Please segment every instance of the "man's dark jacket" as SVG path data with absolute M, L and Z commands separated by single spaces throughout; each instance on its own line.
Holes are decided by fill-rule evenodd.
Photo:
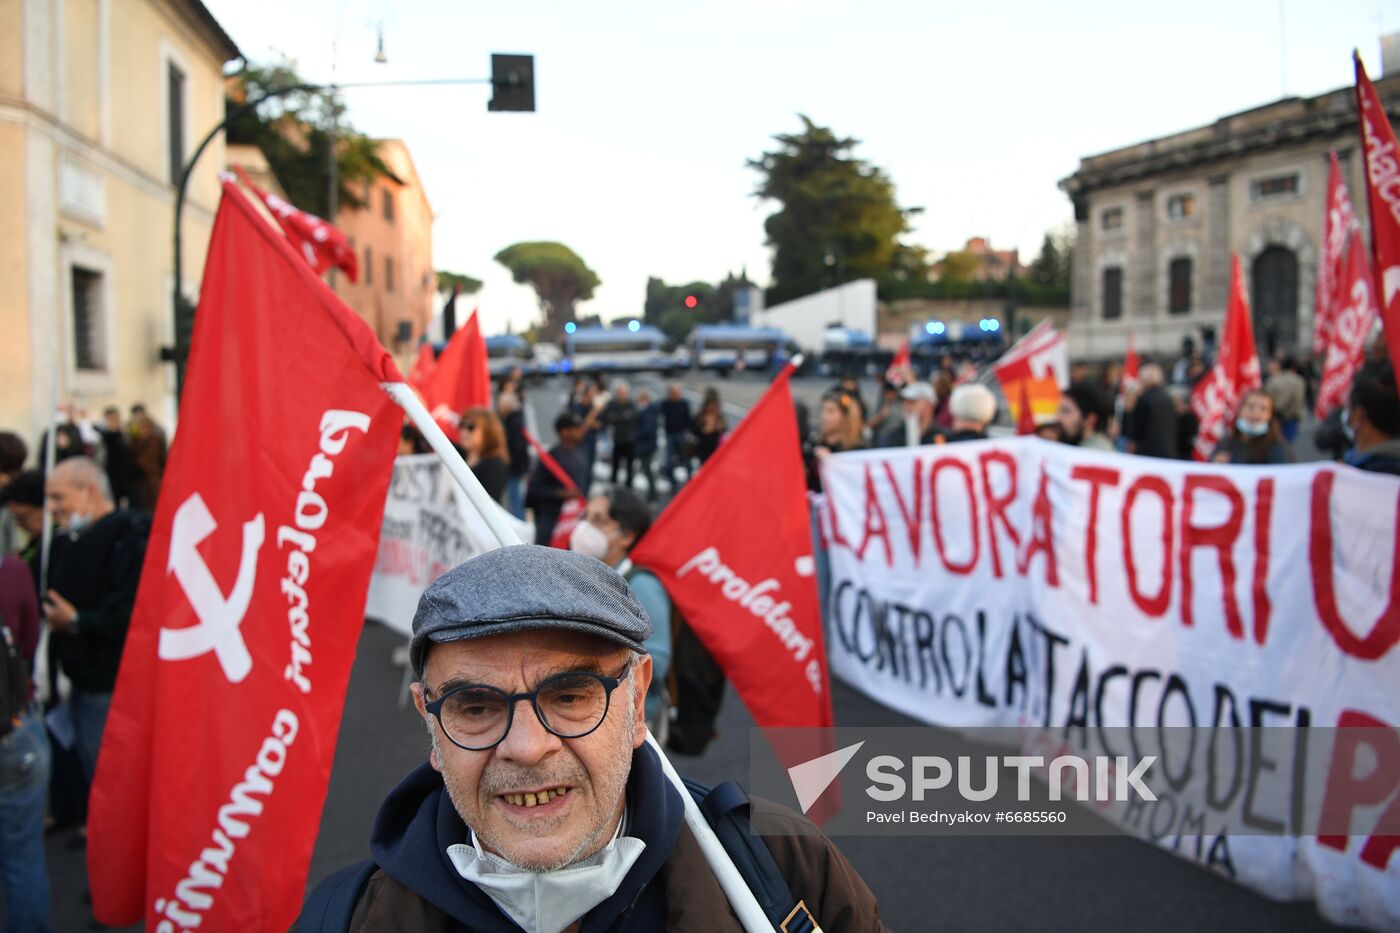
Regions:
M 106 515 L 75 537 L 61 534 L 54 540 L 48 586 L 73 604 L 79 612 L 76 632 L 53 632 L 50 639 L 64 672 L 72 682 L 74 689 L 86 693 L 109 693 L 113 691 L 138 586 L 149 528 L 149 517 L 126 510 L 117 510 Z
M 669 435 L 681 434 L 692 429 L 692 417 L 689 403 L 683 399 L 673 399 L 667 398 L 660 403 L 665 432 Z
M 1171 459 L 1177 458 L 1177 415 L 1174 404 L 1167 390 L 1160 386 L 1153 386 L 1142 394 L 1133 408 L 1127 433 L 1129 437 L 1136 445 L 1134 452 L 1139 455 Z
M 349 926 L 352 933 L 457 933 L 519 933 L 520 928 L 500 910 L 484 891 L 460 877 L 445 851 L 449 846 L 469 842 L 467 829 L 447 795 L 440 775 L 425 763 L 396 786 L 382 806 L 373 831 L 372 854 L 380 868 L 368 880 Z M 683 801 L 664 776 L 654 752 L 644 745 L 635 752 L 628 786 L 629 834 L 645 841 L 646 847 L 615 893 L 583 917 L 579 933 L 675 931 L 738 931 L 742 929 L 689 829 L 684 824 Z M 795 897 L 804 901 L 825 933 L 883 930 L 875 899 L 859 875 L 826 838 L 815 834 L 764 838 Z M 785 811 L 757 801 L 754 808 L 764 807 L 770 818 Z M 792 821 L 807 822 L 795 814 L 786 814 Z

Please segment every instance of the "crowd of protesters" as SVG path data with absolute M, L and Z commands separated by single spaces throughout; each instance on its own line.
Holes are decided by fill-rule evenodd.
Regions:
M 808 412 L 798 411 L 809 490 L 820 491 L 819 461 L 832 453 L 854 449 L 929 445 L 984 438 L 1001 408 L 997 395 L 966 371 L 956 374 L 951 361 L 944 361 L 926 378 L 918 378 L 911 369 L 891 370 L 881 384 L 870 415 L 856 378 L 844 376 L 823 395 L 815 426 L 807 426 Z M 1096 373 L 1086 364 L 1075 364 L 1054 416 L 1037 418 L 1034 432 L 1043 438 L 1089 449 L 1187 461 L 1195 457 L 1199 422 L 1191 407 L 1192 389 L 1208 373 L 1207 360 L 1187 339 L 1181 357 L 1168 366 L 1150 361 L 1141 364 L 1136 380 L 1124 378 L 1121 365 L 1108 365 Z M 1244 393 L 1229 417 L 1224 435 L 1209 455 L 1210 462 L 1253 465 L 1276 465 L 1296 462 L 1300 431 L 1317 389 L 1307 370 L 1282 352 L 1269 360 L 1262 387 Z M 1318 426 L 1313 439 L 1317 449 L 1366 470 L 1400 473 L 1400 410 L 1390 364 L 1381 344 L 1356 377 L 1349 401 Z
M 100 422 L 89 421 L 80 409 L 66 406 L 55 415 L 51 442 L 47 431 L 33 451 L 16 433 L 0 433 L 0 620 L 1 703 L 5 704 L 0 724 L 0 881 L 3 886 L 7 929 L 49 930 L 50 895 L 44 850 L 46 832 L 76 826 L 73 844 L 83 845 L 87 801 L 136 594 L 153 509 L 159 493 L 166 452 L 165 433 L 139 404 L 124 424 L 119 409 L 107 407 Z M 47 554 L 42 545 L 45 502 L 55 526 Z
M 45 828 L 81 827 L 135 596 L 166 455 L 166 432 L 137 404 L 125 422 L 114 407 L 92 422 L 76 409 L 62 409 L 53 426 L 52 467 L 45 472 L 45 436 L 32 448 L 12 433 L 0 433 L 0 622 L 26 677 L 22 703 L 0 727 L 0 868 L 6 915 L 45 930 L 49 898 L 43 851 Z M 567 505 L 575 503 L 569 549 L 596 557 L 626 576 L 653 626 L 648 646 L 658 673 L 645 710 L 655 732 L 673 728 L 672 750 L 698 752 L 710 740 L 724 677 L 689 661 L 667 678 L 673 650 L 688 659 L 703 654 L 656 577 L 632 565 L 628 555 L 650 528 L 657 498 L 691 479 L 733 427 L 714 387 L 692 408 L 679 383 L 669 383 L 660 399 L 619 379 L 577 378 L 553 425 L 557 439 L 546 455 L 526 428 L 526 386 L 517 371 L 500 382 L 492 406 L 467 409 L 458 423 L 458 449 L 487 492 L 517 517 L 533 519 L 537 544 L 552 543 Z M 986 438 L 999 413 L 999 397 L 971 372 L 944 365 L 925 378 L 894 370 L 869 401 L 855 377 L 843 377 L 824 394 L 815 413 L 797 403 L 808 489 L 820 492 L 820 463 L 832 454 L 859 449 L 953 443 Z M 1190 406 L 1192 385 L 1209 371 L 1201 355 L 1188 346 L 1173 365 L 1145 362 L 1132 382 L 1114 365 L 1097 373 L 1077 364 L 1053 417 L 1036 424 L 1037 435 L 1087 449 L 1175 459 L 1191 459 L 1198 426 Z M 1211 461 L 1236 464 L 1289 464 L 1314 390 L 1307 374 L 1285 356 L 1270 359 L 1263 387 L 1243 393 Z M 1316 447 L 1361 469 L 1400 475 L 1400 400 L 1390 362 L 1381 355 L 1370 359 L 1357 374 L 1346 404 L 1317 428 Z M 696 702 L 677 710 L 671 691 L 689 675 Z M 429 449 L 414 429 L 405 426 L 400 453 L 422 453 Z M 45 503 L 56 525 L 47 555 L 41 546 Z M 593 489 L 597 473 L 607 473 L 610 489 Z M 597 470 L 600 454 L 611 466 Z

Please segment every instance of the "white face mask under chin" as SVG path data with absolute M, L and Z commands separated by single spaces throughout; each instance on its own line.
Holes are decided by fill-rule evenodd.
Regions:
M 609 537 L 604 532 L 585 520 L 580 520 L 570 534 L 569 546 L 572 551 L 603 560 L 609 549 Z
M 647 845 L 640 839 L 622 835 L 623 819 L 607 845 L 592 856 L 574 865 L 551 872 L 533 872 L 520 869 L 505 859 L 483 850 L 473 833 L 471 843 L 450 846 L 446 852 L 462 878 L 477 885 L 517 924 L 531 933 L 560 933 L 614 893 Z

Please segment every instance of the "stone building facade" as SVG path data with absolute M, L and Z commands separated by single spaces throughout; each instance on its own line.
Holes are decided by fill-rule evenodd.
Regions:
M 174 368 L 160 358 L 160 347 L 174 343 L 172 288 L 175 278 L 171 248 L 176 181 L 199 141 L 224 118 L 223 64 L 241 56 L 237 47 L 199 0 L 0 0 L 0 351 L 7 386 L 0 394 L 0 426 L 34 441 L 48 423 L 54 398 L 74 401 L 95 416 L 104 405 L 142 403 L 170 428 L 175 414 Z M 182 292 L 196 297 L 220 189 L 217 174 L 225 163 L 221 133 L 192 172 L 183 213 Z
M 1209 125 L 1083 159 L 1078 170 L 1059 184 L 1073 202 L 1077 229 L 1072 272 L 1071 354 L 1089 360 L 1122 359 L 1131 334 L 1140 353 L 1164 359 L 1175 358 L 1188 335 L 1199 347 L 1215 338 L 1223 328 L 1232 253 L 1239 255 L 1250 298 L 1256 340 L 1260 353 L 1310 353 L 1316 278 L 1331 150 L 1335 150 L 1364 230 L 1367 218 L 1353 89 L 1346 87 L 1309 99 L 1290 98 L 1220 119 Z M 1390 73 L 1374 82 L 1393 123 L 1400 119 L 1400 62 L 1390 62 Z

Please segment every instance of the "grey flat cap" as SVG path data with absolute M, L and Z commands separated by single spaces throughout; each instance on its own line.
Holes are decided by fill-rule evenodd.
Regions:
M 413 620 L 410 658 L 415 675 L 421 679 L 428 643 L 441 643 L 530 630 L 562 630 L 594 635 L 643 653 L 645 640 L 652 634 L 649 619 L 622 576 L 596 558 L 546 546 L 522 545 L 496 549 L 468 560 L 437 578 L 422 594 Z

